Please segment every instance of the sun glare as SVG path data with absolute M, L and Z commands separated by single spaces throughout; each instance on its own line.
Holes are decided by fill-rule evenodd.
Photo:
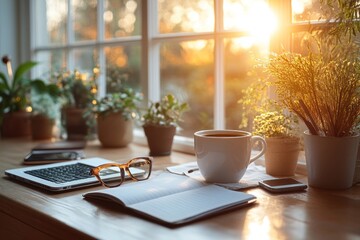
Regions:
M 263 38 L 268 38 L 276 30 L 277 26 L 277 19 L 275 15 L 271 9 L 266 1 L 260 0 L 254 0 L 250 1 L 242 1 L 241 3 L 237 2 L 230 1 L 226 1 L 224 5 L 224 26 L 225 30 L 237 30 L 246 31 L 250 35 L 254 37 Z
M 246 16 L 245 14 L 247 24 L 245 26 L 246 31 L 251 35 L 255 37 L 263 37 L 268 38 L 273 33 L 274 33 L 277 27 L 277 19 L 275 15 L 272 11 L 270 7 L 264 2 L 254 2 L 253 5 L 247 14 Z
M 297 15 L 298 14 L 302 14 L 304 12 L 305 8 L 311 6 L 312 4 L 312 0 L 293 0 L 292 3 L 292 10 L 293 14 Z

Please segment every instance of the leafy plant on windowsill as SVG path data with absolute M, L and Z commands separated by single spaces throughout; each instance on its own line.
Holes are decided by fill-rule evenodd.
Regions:
M 142 117 L 143 123 L 144 121 L 144 126 L 150 125 L 165 126 L 176 126 L 179 121 L 181 121 L 182 114 L 189 108 L 188 104 L 184 102 L 184 103 L 179 102 L 177 98 L 173 94 L 169 94 L 165 96 L 159 101 L 151 103 L 146 112 Z
M 87 110 L 88 114 L 95 114 L 98 116 L 104 116 L 110 113 L 116 113 L 120 112 L 125 120 L 129 119 L 139 117 L 139 109 L 138 105 L 142 99 L 142 94 L 135 91 L 131 88 L 122 87 L 119 92 L 107 94 L 106 96 L 97 101 Z
M 158 102 L 152 102 L 142 117 L 143 123 L 143 127 L 150 151 L 150 155 L 155 156 L 163 156 L 171 154 L 172 145 L 174 136 L 176 133 L 176 129 L 177 125 L 181 119 L 182 115 L 188 108 L 188 104 L 179 102 L 179 101 L 173 94 L 169 94 L 165 96 Z
M 30 91 L 30 87 L 31 79 L 23 76 L 38 63 L 31 61 L 25 62 L 19 65 L 14 74 L 13 74 L 10 60 L 8 56 L 3 56 L 2 61 L 7 67 L 8 74 L 0 72 L 0 120 L 1 123 L 2 118 L 5 113 L 25 110 L 27 106 L 27 95 Z
M 60 87 L 62 98 L 62 105 L 65 107 L 72 107 L 82 109 L 86 108 L 92 101 L 96 96 L 97 91 L 96 82 L 99 72 L 98 68 L 94 68 L 92 76 L 88 77 L 84 74 L 76 70 L 74 70 L 72 74 L 70 71 L 64 70 L 59 73 L 55 73 L 53 76 L 57 85 Z
M 31 82 L 31 99 L 32 115 L 42 115 L 46 116 L 54 121 L 59 115 L 59 101 L 61 94 L 59 87 L 55 84 L 46 84 L 43 80 L 37 79 Z

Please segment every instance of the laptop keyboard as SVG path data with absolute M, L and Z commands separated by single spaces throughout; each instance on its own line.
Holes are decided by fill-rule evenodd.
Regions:
M 39 178 L 56 183 L 64 183 L 76 180 L 84 179 L 93 177 L 94 176 L 90 175 L 90 171 L 92 167 L 84 164 L 78 163 L 74 164 L 55 167 L 25 171 L 25 173 L 26 173 Z

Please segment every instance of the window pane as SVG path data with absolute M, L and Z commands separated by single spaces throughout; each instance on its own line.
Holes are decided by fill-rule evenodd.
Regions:
M 214 30 L 214 9 L 213 0 L 158 0 L 158 12 L 159 32 L 162 33 L 189 32 L 209 32 Z
M 59 0 L 51 1 L 47 0 L 46 7 L 47 7 L 47 11 L 46 12 L 48 21 L 47 22 L 47 28 L 48 32 L 50 35 L 50 42 L 53 43 L 62 43 L 62 44 L 66 42 L 66 29 L 67 11 L 68 5 L 67 7 L 67 2 Z
M 196 130 L 213 128 L 214 86 L 214 72 L 213 68 L 214 60 L 213 54 L 214 48 L 214 42 L 211 40 L 200 40 L 196 41 L 190 41 L 178 43 L 166 43 L 161 45 L 161 92 L 163 96 L 169 93 L 173 93 L 180 101 L 186 101 L 190 106 L 190 110 L 184 114 L 183 119 L 185 121 L 179 123 L 181 128 L 180 135 L 191 137 Z
M 87 73 L 92 74 L 94 66 L 95 67 L 97 67 L 98 59 L 98 55 L 97 51 L 93 48 L 80 48 L 75 50 L 74 50 L 73 54 L 74 58 L 74 63 L 75 69 L 81 72 L 82 73 Z
M 333 9 L 332 11 L 327 5 L 323 3 L 322 4 L 320 0 L 292 0 L 292 10 L 293 22 L 307 22 L 313 20 L 313 21 L 331 19 L 331 13 L 333 13 Z
M 68 8 L 67 1 L 59 0 L 40 0 L 34 2 L 36 6 L 34 16 L 35 14 L 36 20 L 35 28 L 37 33 L 35 36 L 36 40 L 36 44 L 44 46 L 55 44 L 65 44 L 67 39 L 67 29 L 66 25 L 67 17 L 67 12 Z
M 224 54 L 225 58 L 225 103 L 226 129 L 239 129 L 239 126 L 242 120 L 242 107 L 238 102 L 242 97 L 242 91 L 250 85 L 255 79 L 255 78 L 251 72 L 256 63 L 257 59 L 266 57 L 268 52 L 268 42 L 257 42 L 255 38 L 245 37 L 240 38 L 225 39 L 225 50 Z M 248 131 L 252 129 L 244 129 Z
M 66 67 L 66 56 L 65 51 L 61 50 L 54 50 L 50 51 L 42 51 L 37 53 L 37 57 L 36 61 L 40 62 L 39 63 L 36 67 L 38 74 L 39 72 L 38 76 L 45 79 L 49 76 L 50 76 L 50 72 L 59 70 Z
M 141 34 L 141 0 L 107 0 L 105 3 L 105 11 L 103 15 L 104 20 L 105 24 L 105 38 L 107 39 L 120 37 L 125 36 L 132 36 Z
M 255 35 L 260 35 L 269 34 L 275 30 L 277 22 L 276 23 L 276 18 L 269 5 L 267 0 L 254 0 L 250 1 L 246 0 L 224 0 L 223 12 L 224 20 L 224 30 L 240 31 L 244 31 L 248 34 Z
M 72 0 L 73 14 L 73 28 L 75 41 L 88 40 L 95 40 L 97 36 L 97 0 Z
M 106 62 L 106 90 L 108 93 L 113 92 L 117 92 L 120 86 L 124 86 L 131 87 L 141 92 L 142 90 L 140 85 L 141 53 L 141 47 L 138 45 L 134 46 L 108 47 L 105 48 Z

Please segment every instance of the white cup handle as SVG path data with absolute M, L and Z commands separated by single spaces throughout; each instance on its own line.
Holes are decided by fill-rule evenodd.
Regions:
M 261 142 L 262 148 L 260 152 L 255 156 L 251 158 L 250 157 L 249 164 L 253 162 L 259 158 L 265 153 L 266 149 L 266 142 L 264 138 L 259 136 L 251 136 L 251 145 L 253 146 L 257 141 Z

